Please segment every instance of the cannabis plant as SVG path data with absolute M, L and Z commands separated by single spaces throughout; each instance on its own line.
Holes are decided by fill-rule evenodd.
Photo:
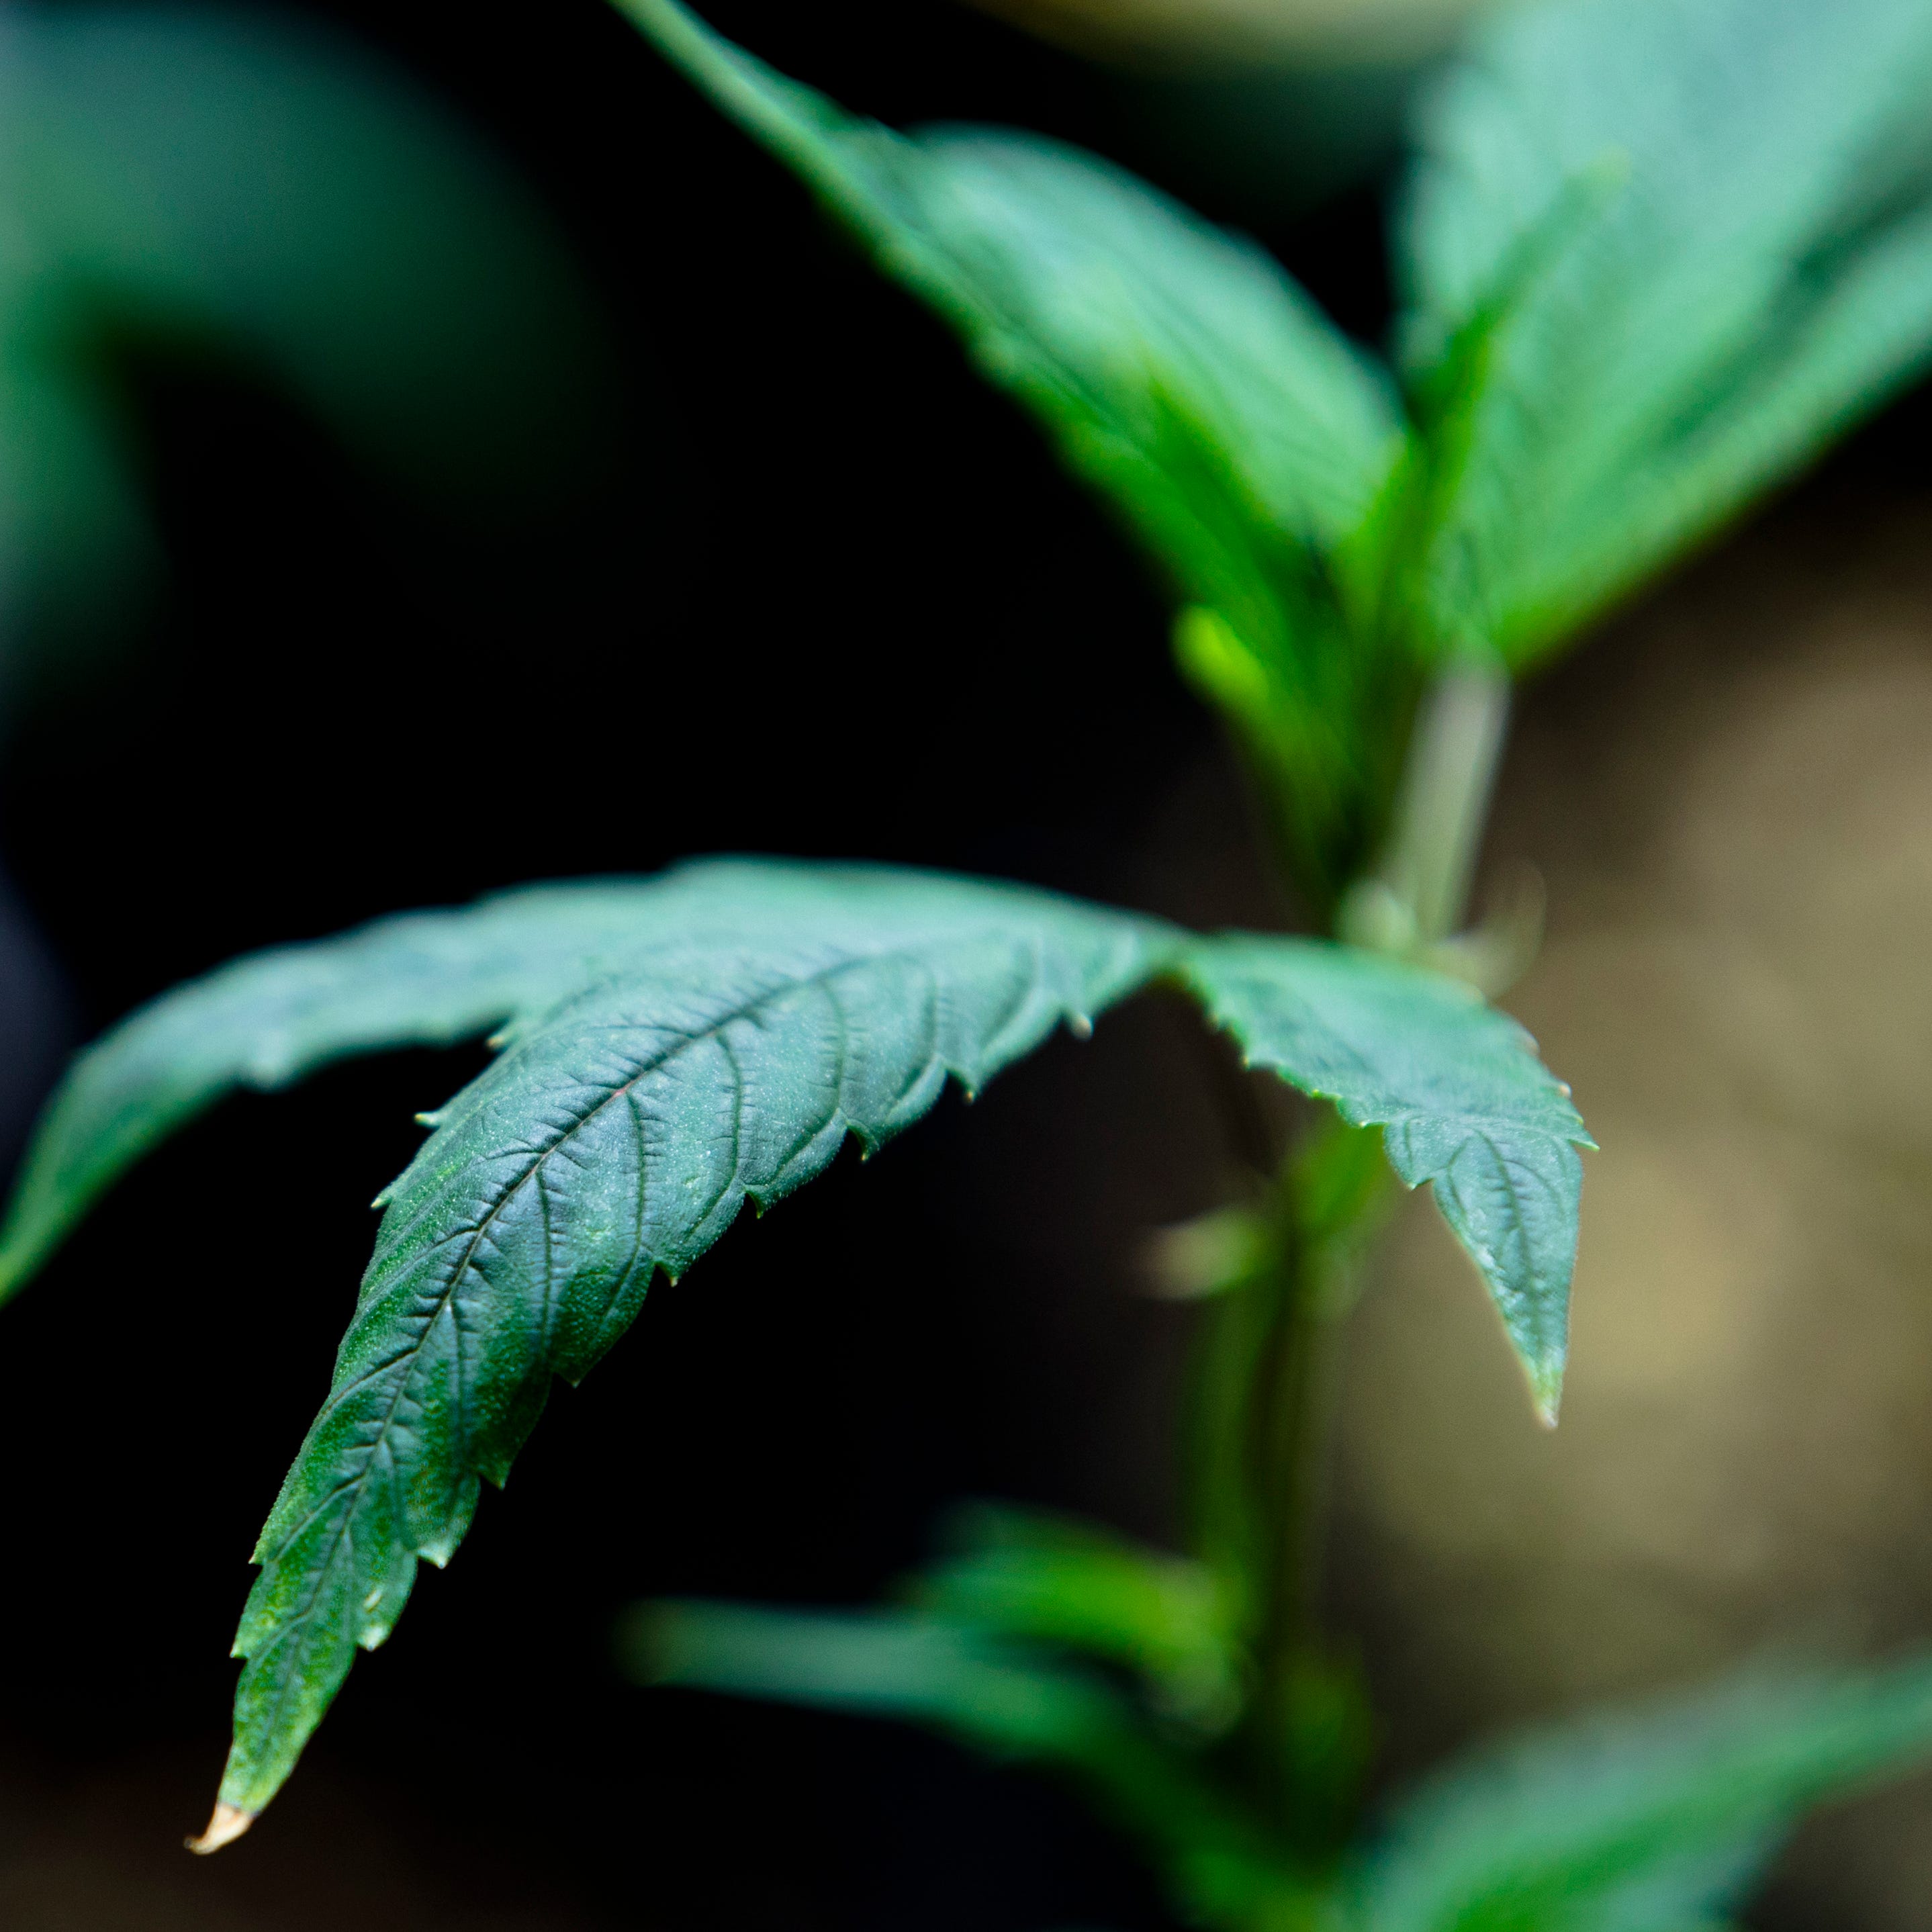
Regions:
M 1143 544 L 1172 592 L 1181 674 L 1227 722 L 1269 851 L 1322 938 L 1190 932 L 1156 919 L 999 883 L 902 871 L 726 858 L 640 880 L 546 884 L 242 960 L 137 1012 L 80 1058 L 41 1125 L 0 1246 L 5 1284 L 23 1282 L 130 1162 L 228 1091 L 279 1088 L 344 1054 L 489 1035 L 498 1057 L 424 1124 L 428 1138 L 391 1186 L 331 1389 L 263 1531 L 241 1630 L 234 1740 L 205 1850 L 244 1831 L 275 1794 L 364 1648 L 396 1628 L 421 1558 L 446 1563 L 538 1419 L 554 1378 L 580 1378 L 629 1326 L 656 1276 L 680 1277 L 751 1204 L 763 1210 L 820 1173 L 850 1138 L 868 1154 L 919 1119 L 952 1081 L 970 1094 L 1063 1025 L 1077 1034 L 1144 988 L 1177 988 L 1254 1070 L 1318 1102 L 1247 1192 L 1166 1244 L 1170 1283 L 1201 1300 L 1203 1334 L 1186 1434 L 1192 1503 L 1185 1556 L 1142 1549 L 1097 1526 L 1004 1509 L 977 1513 L 896 1607 L 834 1616 L 695 1603 L 645 1606 L 622 1638 L 640 1678 L 904 1718 L 1070 1778 L 1143 1846 L 1184 1918 L 1230 1932 L 1690 1932 L 1720 1924 L 1808 1803 L 1932 1750 L 1932 1666 L 1764 1674 L 1459 1766 L 1365 1832 L 1369 1727 L 1360 1688 L 1322 1632 L 1316 1581 L 1324 1370 L 1396 1185 L 1426 1186 L 1492 1298 L 1538 1412 L 1557 1417 L 1586 1132 L 1568 1092 L 1489 1004 L 1526 952 L 1520 921 L 1467 928 L 1468 890 L 1513 681 L 1811 457 L 1932 356 L 1932 17 L 1916 0 L 1567 0 L 1504 14 L 1475 40 L 1426 100 L 1397 220 L 1402 314 L 1392 366 L 1347 342 L 1270 258 L 1098 160 L 1031 136 L 978 129 L 892 133 L 772 72 L 668 0 L 621 0 L 656 47 L 813 190 L 882 270 L 938 311 Z

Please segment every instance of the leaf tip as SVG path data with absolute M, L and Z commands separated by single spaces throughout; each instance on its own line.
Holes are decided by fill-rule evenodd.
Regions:
M 1558 1425 L 1563 1390 L 1564 1364 L 1560 1358 L 1536 1364 L 1530 1367 L 1530 1383 L 1532 1402 L 1538 1419 L 1546 1429 L 1554 1430 Z
M 255 1814 L 224 1802 L 217 1802 L 208 1826 L 200 1836 L 185 1840 L 186 1849 L 199 1856 L 206 1856 L 218 1851 L 245 1834 L 254 1821 Z
M 1073 1037 L 1082 1041 L 1090 1040 L 1094 1030 L 1092 1018 L 1086 1013 L 1077 1011 L 1069 1014 L 1066 1022 L 1068 1030 Z

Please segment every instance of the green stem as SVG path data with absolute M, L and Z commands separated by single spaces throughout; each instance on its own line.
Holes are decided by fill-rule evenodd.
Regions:
M 1498 664 L 1471 662 L 1442 673 L 1419 705 L 1380 866 L 1347 895 L 1340 923 L 1344 938 L 1376 950 L 1408 954 L 1448 939 L 1464 920 L 1508 724 L 1510 688 L 1507 673 Z
M 1256 1394 L 1259 1490 L 1268 1518 L 1261 1637 L 1264 1654 L 1318 1648 L 1328 1465 L 1342 1331 L 1360 1284 L 1361 1253 L 1391 1198 L 1390 1179 L 1376 1133 L 1334 1122 L 1312 1133 L 1285 1166 L 1280 1184 L 1284 1227 L 1278 1269 L 1271 1287 L 1270 1360 L 1262 1361 Z
M 1316 1856 L 1347 1829 L 1354 1792 L 1321 1755 L 1322 1699 L 1333 1712 L 1337 1684 L 1322 1631 L 1321 1600 L 1333 1421 L 1342 1340 L 1366 1249 L 1395 1193 L 1376 1133 L 1335 1124 L 1309 1134 L 1289 1155 L 1255 1210 L 1256 1260 L 1241 1282 L 1219 1298 L 1196 1371 L 1192 1432 L 1196 1527 L 1202 1552 L 1228 1582 L 1252 1646 L 1256 1688 L 1246 1733 L 1247 1766 L 1267 1814 Z M 1441 945 L 1463 921 L 1508 719 L 1509 683 L 1499 668 L 1466 664 L 1441 676 L 1419 705 L 1380 867 L 1348 896 L 1342 920 L 1345 937 L 1402 955 Z

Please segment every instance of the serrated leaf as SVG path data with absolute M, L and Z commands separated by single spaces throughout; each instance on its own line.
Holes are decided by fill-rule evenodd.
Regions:
M 1428 103 L 1404 223 L 1407 366 L 1426 422 L 1433 500 L 1412 622 L 1437 648 L 1494 647 L 1520 664 L 1565 639 L 1582 620 L 1732 515 L 1884 398 L 1932 356 L 1932 152 L 1922 106 L 1932 83 L 1932 14 L 1914 0 L 1553 0 L 1507 11 L 1478 36 Z
M 445 1562 L 465 1532 L 482 1479 L 501 1482 L 556 1376 L 580 1377 L 632 1320 L 655 1271 L 681 1274 L 751 1199 L 764 1205 L 819 1172 L 850 1133 L 874 1147 L 927 1110 L 950 1076 L 974 1089 L 1064 1019 L 1076 1027 L 1157 974 L 1184 979 L 1260 1063 L 1360 1119 L 1381 1121 L 1406 1178 L 1437 1178 L 1438 1196 L 1504 1301 L 1548 1320 L 1550 1256 L 1575 1243 L 1574 1172 L 1540 1221 L 1496 1231 L 1460 1149 L 1478 1133 L 1514 1175 L 1544 1133 L 1581 1132 L 1522 1034 L 1453 984 L 1319 943 L 1194 938 L 1160 922 L 1033 891 L 931 874 L 726 860 L 645 880 L 530 889 L 461 911 L 386 920 L 340 939 L 245 960 L 138 1013 L 82 1058 L 52 1106 L 14 1197 L 0 1259 L 17 1280 L 130 1160 L 226 1090 L 280 1084 L 334 1056 L 409 1042 L 447 1041 L 500 1024 L 503 1057 L 426 1123 L 435 1131 L 394 1186 L 327 1404 L 301 1450 L 256 1554 L 264 1567 L 242 1622 L 236 1745 L 223 1792 L 231 1824 L 267 1802 L 340 1683 L 357 1645 L 380 1642 L 403 1609 L 419 1556 Z M 1546 1390 L 1553 1372 L 1547 1348 L 1532 1362 Z
M 1713 1688 L 1542 1732 L 1449 1767 L 1398 1808 L 1384 1841 L 1364 1861 L 1349 1924 L 1370 1932 L 1719 1932 L 1804 1809 L 1932 1757 L 1932 1664 L 1918 1660 L 1882 1670 L 1751 1672 Z
M 1460 983 L 1343 948 L 1303 940 L 1237 936 L 1190 949 L 1185 971 L 1214 1021 L 1233 1036 L 1250 1064 L 1270 1069 L 1306 1092 L 1330 1100 L 1352 1125 L 1381 1125 L 1390 1161 L 1407 1186 L 1430 1183 L 1437 1204 L 1487 1282 L 1545 1419 L 1555 1419 L 1567 1346 L 1568 1291 L 1575 1258 L 1581 1174 L 1576 1148 L 1592 1145 L 1567 1091 L 1541 1066 L 1528 1034 Z
M 639 944 L 548 1016 L 530 1022 L 500 1059 L 453 1102 L 417 1158 L 393 1187 L 327 1404 L 302 1447 L 256 1553 L 262 1566 L 236 1642 L 246 1658 L 224 1803 L 253 1814 L 273 1794 L 348 1670 L 355 1646 L 380 1643 L 403 1610 L 419 1556 L 446 1562 L 466 1529 L 482 1478 L 501 1484 L 556 1377 L 580 1378 L 634 1318 L 654 1274 L 682 1274 L 751 1201 L 764 1207 L 820 1172 L 850 1135 L 874 1148 L 929 1109 L 950 1077 L 973 1091 L 1063 1020 L 1082 1024 L 1158 969 L 1173 944 L 1167 928 L 1035 893 L 929 878 L 742 866 L 710 868 L 672 880 L 670 927 L 654 908 Z
M 1339 890 L 1356 851 L 1336 851 L 1372 812 L 1407 693 L 1345 616 L 1349 569 L 1339 558 L 1391 474 L 1405 437 L 1386 371 L 1348 343 L 1271 257 L 1098 158 L 1038 136 L 982 128 L 928 128 L 906 136 L 848 114 L 820 94 L 777 74 L 705 27 L 674 0 L 619 0 L 623 10 L 720 108 L 796 171 L 867 245 L 882 270 L 933 308 L 962 334 L 980 370 L 1043 422 L 1070 467 L 1112 502 L 1164 566 L 1183 605 L 1216 617 L 1238 662 L 1232 680 L 1220 657 L 1204 656 L 1196 627 L 1183 634 L 1183 664 L 1300 806 L 1288 829 L 1317 900 Z
M 279 948 L 238 960 L 143 1008 L 76 1060 L 40 1123 L 0 1238 L 0 1294 L 10 1294 L 32 1274 L 98 1197 L 143 1154 L 230 1091 L 279 1090 L 338 1058 L 407 1046 L 444 1046 L 488 1033 L 520 1013 L 539 1010 L 580 987 L 615 951 L 648 936 L 653 920 L 670 932 L 695 912 L 688 884 L 662 880 L 644 884 L 538 888 L 500 896 L 460 911 L 398 915 L 326 941 Z

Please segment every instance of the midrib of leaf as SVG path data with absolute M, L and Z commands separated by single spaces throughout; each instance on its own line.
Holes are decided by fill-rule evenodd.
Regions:
M 636 1088 L 688 1051 L 715 1038 L 733 1070 L 734 1110 L 731 1171 L 696 1220 L 700 1226 L 712 1216 L 740 1186 L 742 1168 L 742 1109 L 746 1080 L 736 1050 L 722 1036 L 735 1023 L 755 1019 L 760 1011 L 786 994 L 829 987 L 854 968 L 901 959 L 931 974 L 925 961 L 909 949 L 902 946 L 850 957 L 801 979 L 785 980 L 718 1016 L 700 1031 L 682 1036 L 564 1128 L 506 1185 L 478 1225 L 469 1232 L 464 1252 L 424 1322 L 424 1337 L 440 1319 L 474 1266 L 477 1250 L 509 1204 L 535 1180 L 542 1197 L 542 1170 L 550 1159 L 610 1107 L 622 1101 L 628 1103 Z M 805 1134 L 785 1159 L 785 1166 L 844 1118 L 836 1090 L 833 1103 L 824 1119 Z M 914 1077 L 902 1085 L 895 1108 L 931 1073 L 938 1059 L 936 1023 L 928 1027 L 932 1041 Z M 1044 978 L 1037 949 L 1034 947 L 1032 980 L 999 1024 L 1002 1034 L 1030 997 L 1041 991 Z M 372 1281 L 408 1232 L 420 1224 L 422 1214 L 405 1224 L 373 1258 L 368 1271 Z M 636 1246 L 619 1288 L 643 1258 L 641 1184 Z M 849 1037 L 849 1021 L 838 1000 L 828 997 L 828 1004 L 840 1022 L 842 1040 Z M 644 1146 L 642 1122 L 638 1122 L 642 1175 Z M 394 1361 L 413 1361 L 420 1345 Z M 452 1317 L 452 1333 L 460 1336 L 460 1324 Z M 384 1434 L 370 1452 L 381 1448 L 388 1426 L 386 1420 Z M 547 1280 L 544 1295 L 548 1305 L 551 1282 Z M 433 1211 L 434 1196 L 422 1212 Z M 841 1070 L 847 1063 L 842 1046 Z M 547 1321 L 543 1340 L 550 1339 Z
M 394 1382 L 389 1402 L 373 1440 L 353 1454 L 354 1473 L 334 1487 L 269 1546 L 266 1534 L 255 1557 L 265 1567 L 256 1592 L 264 1594 L 274 1566 L 320 1516 L 336 1508 L 340 1519 L 298 1612 L 284 1620 L 261 1654 L 263 1664 L 294 1640 L 304 1646 L 327 1598 L 355 1586 L 352 1525 L 381 1462 L 398 1478 L 397 1460 L 390 1445 L 397 1413 L 420 1375 L 431 1339 L 446 1319 L 451 1338 L 452 1457 L 441 1538 L 415 1540 L 410 1556 L 445 1561 L 468 1525 L 463 1488 L 483 1472 L 476 1453 L 485 1433 L 471 1423 L 459 1297 L 475 1270 L 478 1251 L 506 1210 L 535 1182 L 542 1200 L 545 1164 L 603 1114 L 697 1046 L 718 1043 L 732 1070 L 733 1139 L 728 1173 L 716 1194 L 693 1218 L 694 1257 L 725 1231 L 745 1197 L 763 1204 L 786 1192 L 799 1157 L 837 1129 L 838 1142 L 855 1132 L 870 1149 L 874 1136 L 848 1114 L 843 1103 L 850 1021 L 835 991 L 841 976 L 861 968 L 898 963 L 916 969 L 927 980 L 925 1048 L 884 1114 L 888 1122 L 938 1068 L 969 1082 L 972 1070 L 946 1062 L 940 1050 L 938 1016 L 940 991 L 928 957 L 914 944 L 903 943 L 849 953 L 802 976 L 786 976 L 672 1042 L 563 1128 L 500 1189 L 476 1227 L 464 1231 L 463 1250 L 419 1318 L 415 1342 L 333 1392 L 310 1433 L 317 1438 L 355 1394 L 386 1376 Z M 731 1026 L 757 1018 L 776 1000 L 816 988 L 823 992 L 838 1025 L 841 1043 L 832 1105 L 785 1153 L 769 1186 L 755 1196 L 743 1186 L 742 1110 L 746 1082 L 735 1050 L 722 1037 Z M 223 1802 L 252 1815 L 274 1792 L 322 1712 L 319 1708 L 288 1726 L 285 1718 L 303 1687 L 293 1668 L 282 1672 L 265 1742 L 283 1742 L 281 1750 L 251 1751 L 238 1734 L 221 1793 Z M 1039 1000 L 1048 986 L 1042 950 L 1036 934 L 1011 949 L 1014 963 L 1026 962 L 1006 1006 L 986 1032 L 980 1064 L 998 1064 L 1016 1022 Z M 397 1228 L 372 1258 L 358 1322 L 410 1276 L 412 1263 L 405 1260 L 392 1283 L 381 1281 L 385 1265 L 434 1210 L 442 1190 L 434 1186 L 418 1211 Z M 631 1258 L 612 1282 L 591 1359 L 611 1340 L 601 1333 L 647 1258 L 642 1230 L 646 1168 L 643 1123 L 640 1120 L 638 1230 Z M 554 1288 L 545 1200 L 544 1317 L 532 1352 L 532 1372 L 554 1372 Z M 373 1647 L 392 1628 L 409 1594 L 407 1586 L 378 1598 L 380 1622 L 370 1622 L 370 1606 L 362 1605 L 362 1633 L 341 1646 Z M 410 1526 L 410 1507 L 398 1485 L 392 1503 L 399 1526 Z M 735 1192 L 739 1198 L 724 1221 L 704 1232 Z M 982 935 L 964 928 L 945 938 L 968 941 Z M 571 1009 L 566 1006 L 547 1024 L 567 1024 Z M 506 1462 L 520 1444 L 506 1444 Z M 238 1654 L 254 1655 L 238 1641 Z

